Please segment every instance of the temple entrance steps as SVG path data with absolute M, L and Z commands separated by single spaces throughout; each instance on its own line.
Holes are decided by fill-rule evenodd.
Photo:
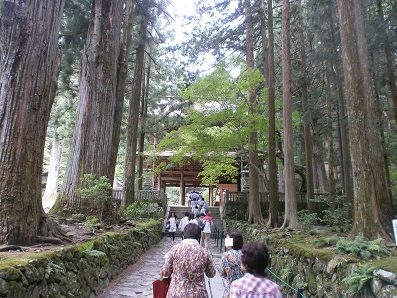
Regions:
M 209 210 L 211 212 L 211 216 L 213 220 L 213 233 L 216 233 L 220 235 L 220 234 L 224 232 L 224 224 L 221 215 L 220 207 L 214 206 L 210 206 L 212 207 L 208 207 L 208 212 Z M 179 222 L 182 217 L 184 217 L 185 212 L 191 212 L 191 207 L 187 206 L 175 205 L 167 207 L 166 218 L 168 218 L 170 213 L 175 212 L 176 215 L 178 219 Z M 177 237 L 181 237 L 181 233 L 178 228 L 176 235 Z M 168 231 L 165 231 L 165 227 L 166 219 L 164 222 L 164 231 L 166 232 Z

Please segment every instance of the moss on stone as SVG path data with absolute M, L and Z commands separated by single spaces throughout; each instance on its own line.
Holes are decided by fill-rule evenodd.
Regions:
M 37 262 L 41 263 L 42 262 L 47 262 L 48 258 L 55 252 L 49 251 L 44 251 L 46 252 L 32 253 L 25 253 L 21 255 L 16 254 L 18 255 L 7 256 L 1 259 L 0 266 L 0 271 L 1 271 L 10 267 L 15 267 L 15 266 L 27 264 L 32 261 L 37 263 Z
M 385 258 L 381 258 L 380 260 L 376 260 L 370 261 L 371 266 L 375 267 L 377 269 L 381 269 L 397 274 L 397 252 L 392 252 L 392 253 L 389 257 Z

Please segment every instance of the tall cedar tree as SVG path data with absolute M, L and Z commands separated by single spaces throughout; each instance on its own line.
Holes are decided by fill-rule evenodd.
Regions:
M 123 208 L 127 207 L 134 202 L 135 182 L 136 154 L 138 139 L 138 128 L 140 105 L 142 93 L 142 81 L 144 77 L 144 61 L 146 46 L 149 10 L 149 0 L 143 0 L 140 6 L 138 6 L 139 12 L 136 14 L 140 16 L 139 29 L 139 34 L 138 38 L 139 42 L 136 51 L 133 81 L 132 82 L 132 92 L 129 101 L 129 109 L 126 136 L 126 154 L 124 172 L 124 187 L 123 189 L 124 193 Z
M 345 78 L 348 116 L 354 185 L 354 219 L 351 237 L 360 235 L 367 239 L 374 239 L 380 237 L 389 238 L 391 230 L 390 222 L 394 213 L 393 205 L 387 190 L 383 162 L 382 153 L 379 149 L 379 130 L 376 113 L 376 106 L 370 76 L 367 45 L 361 3 L 357 0 L 338 0 L 339 22 L 340 26 L 343 62 Z
M 387 82 L 389 86 L 390 91 L 390 95 L 393 109 L 395 122 L 397 123 L 397 88 L 396 77 L 393 65 L 393 52 L 390 45 L 391 44 L 389 34 L 387 27 L 388 27 L 383 10 L 382 0 L 377 0 L 376 3 L 380 29 L 384 31 L 379 34 L 382 39 L 383 43 L 383 47 L 386 60 L 386 64 Z
M 294 158 L 293 127 L 292 129 L 292 106 L 291 83 L 291 66 L 290 31 L 290 9 L 289 0 L 283 0 L 282 17 L 282 48 L 283 82 L 283 117 L 284 139 L 284 157 L 285 179 L 285 218 L 282 228 L 289 227 L 293 229 L 301 229 L 298 219 L 297 201 L 296 190 Z
M 115 117 L 114 136 L 112 144 L 113 146 L 112 155 L 112 159 L 111 163 L 116 165 L 118 149 L 120 145 L 120 131 L 123 117 L 125 92 L 128 74 L 128 58 L 130 54 L 132 46 L 133 31 L 135 15 L 134 7 L 136 2 L 135 0 L 129 0 L 127 4 L 125 16 L 124 28 L 122 37 L 120 57 L 119 58 L 117 95 L 117 100 L 116 104 Z
M 274 50 L 274 46 L 273 5 L 273 0 L 268 0 L 267 12 L 268 46 L 267 51 L 263 50 L 265 54 L 263 59 L 268 61 L 263 66 L 267 66 L 266 75 L 266 86 L 268 89 L 268 101 L 267 99 L 268 107 L 268 173 L 269 181 L 268 185 L 269 199 L 269 218 L 267 224 L 270 227 L 276 227 L 280 226 L 280 221 L 279 212 L 280 208 L 278 186 L 277 163 L 276 140 L 276 120 L 275 97 L 275 73 Z M 263 11 L 263 23 L 262 27 L 265 25 L 265 5 L 264 0 L 261 0 L 261 11 Z M 266 36 L 265 28 L 263 28 L 262 28 L 264 36 Z M 262 40 L 264 44 L 265 39 L 263 36 Z
M 138 190 L 143 190 L 144 179 L 143 175 L 144 171 L 144 157 L 143 152 L 144 154 L 145 138 L 145 125 L 147 120 L 148 112 L 149 88 L 150 84 L 151 66 L 150 60 L 148 63 L 146 75 L 142 89 L 142 96 L 140 108 L 139 123 L 139 152 L 138 175 Z
M 93 2 L 91 11 L 92 15 L 88 30 L 81 66 L 78 114 L 76 120 L 72 145 L 63 182 L 61 193 L 62 199 L 67 206 L 84 209 L 81 199 L 76 193 L 76 189 L 81 187 L 81 179 L 85 173 L 93 173 L 97 177 L 106 176 L 113 182 L 115 167 L 115 159 L 112 158 L 114 149 L 113 145 L 115 130 L 115 119 L 117 104 L 117 88 L 118 84 L 117 75 L 120 50 L 120 35 L 123 16 L 123 1 L 99 0 Z
M 342 188 L 345 199 L 345 203 L 349 204 L 348 215 L 351 220 L 353 216 L 352 206 L 353 204 L 353 192 L 351 172 L 351 167 L 349 150 L 347 117 L 346 116 L 345 102 L 343 94 L 342 78 L 341 73 L 342 72 L 341 65 L 341 57 L 336 51 L 332 51 L 331 61 L 332 73 L 330 70 L 329 74 L 336 83 L 332 85 L 337 96 L 337 106 L 336 110 L 337 116 L 339 145 L 341 169 Z M 329 28 L 330 43 L 329 48 L 334 49 L 339 48 L 339 42 L 337 36 L 336 23 L 335 19 L 334 6 L 328 3 L 327 8 L 327 12 Z
M 300 64 L 301 71 L 300 75 L 301 95 L 303 107 L 304 117 L 304 145 L 305 151 L 306 173 L 307 202 L 307 204 L 309 213 L 315 213 L 314 196 L 313 169 L 313 164 L 312 159 L 313 153 L 312 136 L 310 128 L 311 117 L 309 115 L 309 91 L 307 69 L 307 62 L 305 41 L 304 32 L 304 24 L 302 6 L 302 0 L 297 1 L 299 16 L 299 46 L 300 56 L 301 66 Z
M 0 185 L 1 193 L 0 220 L 0 244 L 30 245 L 36 242 L 39 236 L 48 236 L 48 219 L 43 211 L 41 199 L 42 193 L 42 179 L 43 155 L 47 128 L 51 109 L 54 99 L 57 86 L 57 78 L 60 62 L 60 53 L 58 47 L 60 25 L 65 0 L 43 0 L 41 1 L 0 1 L 0 96 L 1 100 L 0 121 Z
M 264 220 L 261 211 L 259 193 L 259 170 L 258 145 L 258 134 L 255 130 L 249 133 L 249 211 L 248 222 L 264 224 Z M 253 29 L 251 7 L 250 0 L 244 0 L 246 31 L 246 51 L 247 71 L 253 71 L 254 69 L 253 37 Z M 257 107 L 256 96 L 255 91 L 251 88 L 248 92 L 248 114 L 253 120 Z M 256 123 L 251 123 L 253 128 Z

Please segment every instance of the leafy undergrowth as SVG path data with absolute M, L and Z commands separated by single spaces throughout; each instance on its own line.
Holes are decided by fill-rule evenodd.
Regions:
M 309 257 L 318 256 L 326 260 L 330 260 L 336 255 L 341 255 L 349 261 L 368 265 L 377 269 L 382 269 L 397 274 L 397 246 L 393 243 L 378 239 L 371 241 L 365 241 L 362 237 L 357 237 L 353 240 L 349 240 L 346 233 L 337 233 L 323 227 L 316 227 L 302 231 L 298 231 L 274 229 L 268 229 L 262 226 L 255 225 L 234 221 L 228 221 L 228 225 L 234 229 L 244 231 L 244 234 L 254 235 L 254 239 L 249 239 L 249 241 L 263 241 L 265 242 L 271 238 L 273 242 L 279 242 L 284 246 L 300 255 Z
M 334 232 L 326 231 L 312 231 L 300 232 L 292 232 L 289 242 L 294 243 L 294 245 L 300 247 L 304 250 L 311 251 L 312 254 L 319 254 L 327 257 L 332 258 L 334 254 L 346 257 L 353 262 L 357 262 L 368 265 L 377 269 L 382 269 L 397 274 L 397 248 L 395 244 L 386 242 L 381 239 L 377 239 L 372 241 L 366 241 L 361 237 L 357 237 L 353 240 L 348 240 L 344 234 L 335 234 Z

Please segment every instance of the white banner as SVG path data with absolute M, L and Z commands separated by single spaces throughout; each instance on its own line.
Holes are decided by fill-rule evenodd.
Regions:
M 397 244 L 397 219 L 395 219 L 393 220 L 392 221 L 393 228 L 394 232 L 396 246 Z

